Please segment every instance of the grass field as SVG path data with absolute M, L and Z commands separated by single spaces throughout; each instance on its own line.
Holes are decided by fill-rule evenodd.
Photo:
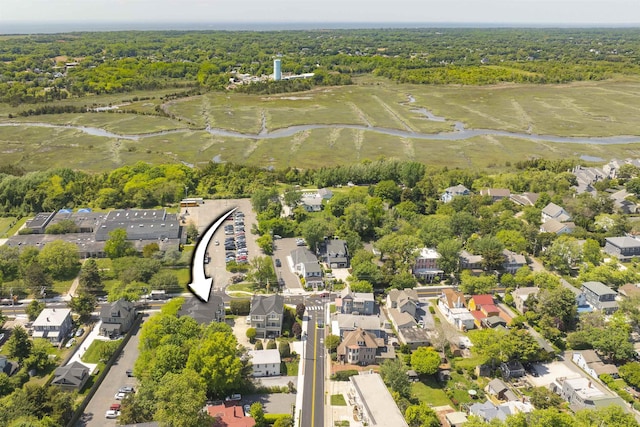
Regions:
M 451 404 L 450 399 L 448 398 L 441 385 L 434 380 L 431 379 L 424 382 L 415 382 L 411 384 L 412 395 L 416 397 L 420 401 L 433 406 L 443 406 Z
M 334 406 L 347 406 L 346 401 L 343 395 L 341 394 L 330 395 L 331 401 L 331 405 Z
M 477 168 L 503 168 L 505 163 L 533 157 L 554 158 L 576 158 L 585 155 L 604 159 L 640 157 L 640 80 L 583 82 L 561 85 L 525 85 L 507 84 L 477 87 L 404 85 L 369 76 L 356 78 L 353 86 L 325 87 L 295 94 L 259 95 L 219 92 L 173 100 L 162 106 L 177 119 L 158 116 L 106 113 L 44 115 L 9 120 L 13 122 L 43 122 L 60 125 L 97 127 L 118 135 L 141 135 L 138 140 L 89 135 L 72 127 L 49 128 L 20 126 L 0 127 L 1 164 L 16 163 L 29 170 L 57 167 L 70 167 L 91 171 L 103 171 L 134 162 L 200 164 L 210 161 L 236 162 L 262 166 L 314 168 L 326 165 L 344 164 L 382 157 L 421 161 L 429 164 Z M 630 135 L 639 135 L 638 143 L 598 145 L 586 143 L 554 143 L 501 135 L 487 135 L 456 141 L 418 139 L 408 134 L 403 137 L 381 133 L 371 128 L 379 127 L 409 132 L 433 134 L 452 131 L 455 122 L 461 122 L 467 128 L 575 137 Z M 147 113 L 162 105 L 162 91 L 86 98 L 81 100 L 64 100 L 61 104 L 88 105 L 106 105 L 130 102 L 125 108 Z M 270 139 L 217 136 L 203 130 L 206 125 L 251 135 L 262 131 L 263 122 L 268 132 L 297 125 L 336 125 L 336 127 L 304 130 L 289 136 Z M 0 104 L 0 123 L 8 121 L 8 114 L 17 110 Z M 420 109 L 425 109 L 447 121 L 430 121 Z M 179 131 L 150 136 L 144 134 L 177 129 Z M 346 128 L 339 125 L 356 125 L 366 127 L 362 129 Z M 134 96 L 151 98 L 132 102 Z

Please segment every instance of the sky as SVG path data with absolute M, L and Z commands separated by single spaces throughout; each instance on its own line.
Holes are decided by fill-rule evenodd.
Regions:
M 0 33 L 5 33 L 17 23 L 33 25 L 48 24 L 70 24 L 69 28 L 97 23 L 137 23 L 151 25 L 190 23 L 211 24 L 239 23 L 248 25 L 254 23 L 403 23 L 504 25 L 559 26 L 631 26 L 640 25 L 640 0 L 285 0 L 242 0 L 237 2 L 226 0 L 0 0 Z

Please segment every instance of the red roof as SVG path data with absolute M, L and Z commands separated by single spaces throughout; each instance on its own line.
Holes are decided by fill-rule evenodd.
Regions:
M 492 304 L 488 304 L 486 305 L 482 305 L 481 310 L 483 312 L 488 316 L 495 315 L 499 315 L 500 311 L 497 306 L 496 306 Z
M 471 311 L 472 316 L 477 320 L 480 321 L 486 318 L 487 317 L 483 312 L 478 310 L 473 310 L 475 311 Z
M 254 427 L 256 423 L 254 419 L 250 417 L 245 417 L 243 409 L 241 406 L 233 406 L 225 407 L 225 405 L 217 405 L 215 406 L 207 406 L 207 411 L 210 416 L 217 420 L 213 423 L 214 427 Z
M 485 294 L 481 295 L 475 295 L 470 298 L 474 301 L 475 305 L 479 308 L 478 306 L 489 305 L 493 305 L 494 303 L 493 296 L 489 294 Z

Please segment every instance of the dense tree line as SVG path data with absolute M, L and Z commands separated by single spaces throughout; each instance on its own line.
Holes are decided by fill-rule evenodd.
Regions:
M 171 31 L 79 33 L 14 36 L 5 38 L 0 49 L 0 101 L 13 104 L 54 101 L 72 96 L 165 88 L 189 88 L 220 89 L 226 87 L 233 72 L 246 73 L 259 76 L 271 74 L 273 57 L 281 57 L 283 71 L 295 74 L 314 72 L 319 76 L 312 81 L 280 85 L 263 84 L 246 90 L 262 93 L 304 89 L 311 84 L 348 84 L 352 75 L 372 73 L 400 82 L 424 84 L 490 84 L 502 82 L 531 83 L 556 83 L 586 80 L 602 80 L 618 75 L 636 75 L 639 69 L 640 36 L 632 29 L 428 29 L 372 29 L 317 31 L 230 32 L 226 31 L 197 32 Z M 64 62 L 78 62 L 73 67 L 66 67 Z

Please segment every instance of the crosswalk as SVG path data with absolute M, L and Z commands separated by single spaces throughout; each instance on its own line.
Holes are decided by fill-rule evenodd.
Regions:
M 306 310 L 311 311 L 322 311 L 324 307 L 322 306 L 308 306 L 307 305 Z

